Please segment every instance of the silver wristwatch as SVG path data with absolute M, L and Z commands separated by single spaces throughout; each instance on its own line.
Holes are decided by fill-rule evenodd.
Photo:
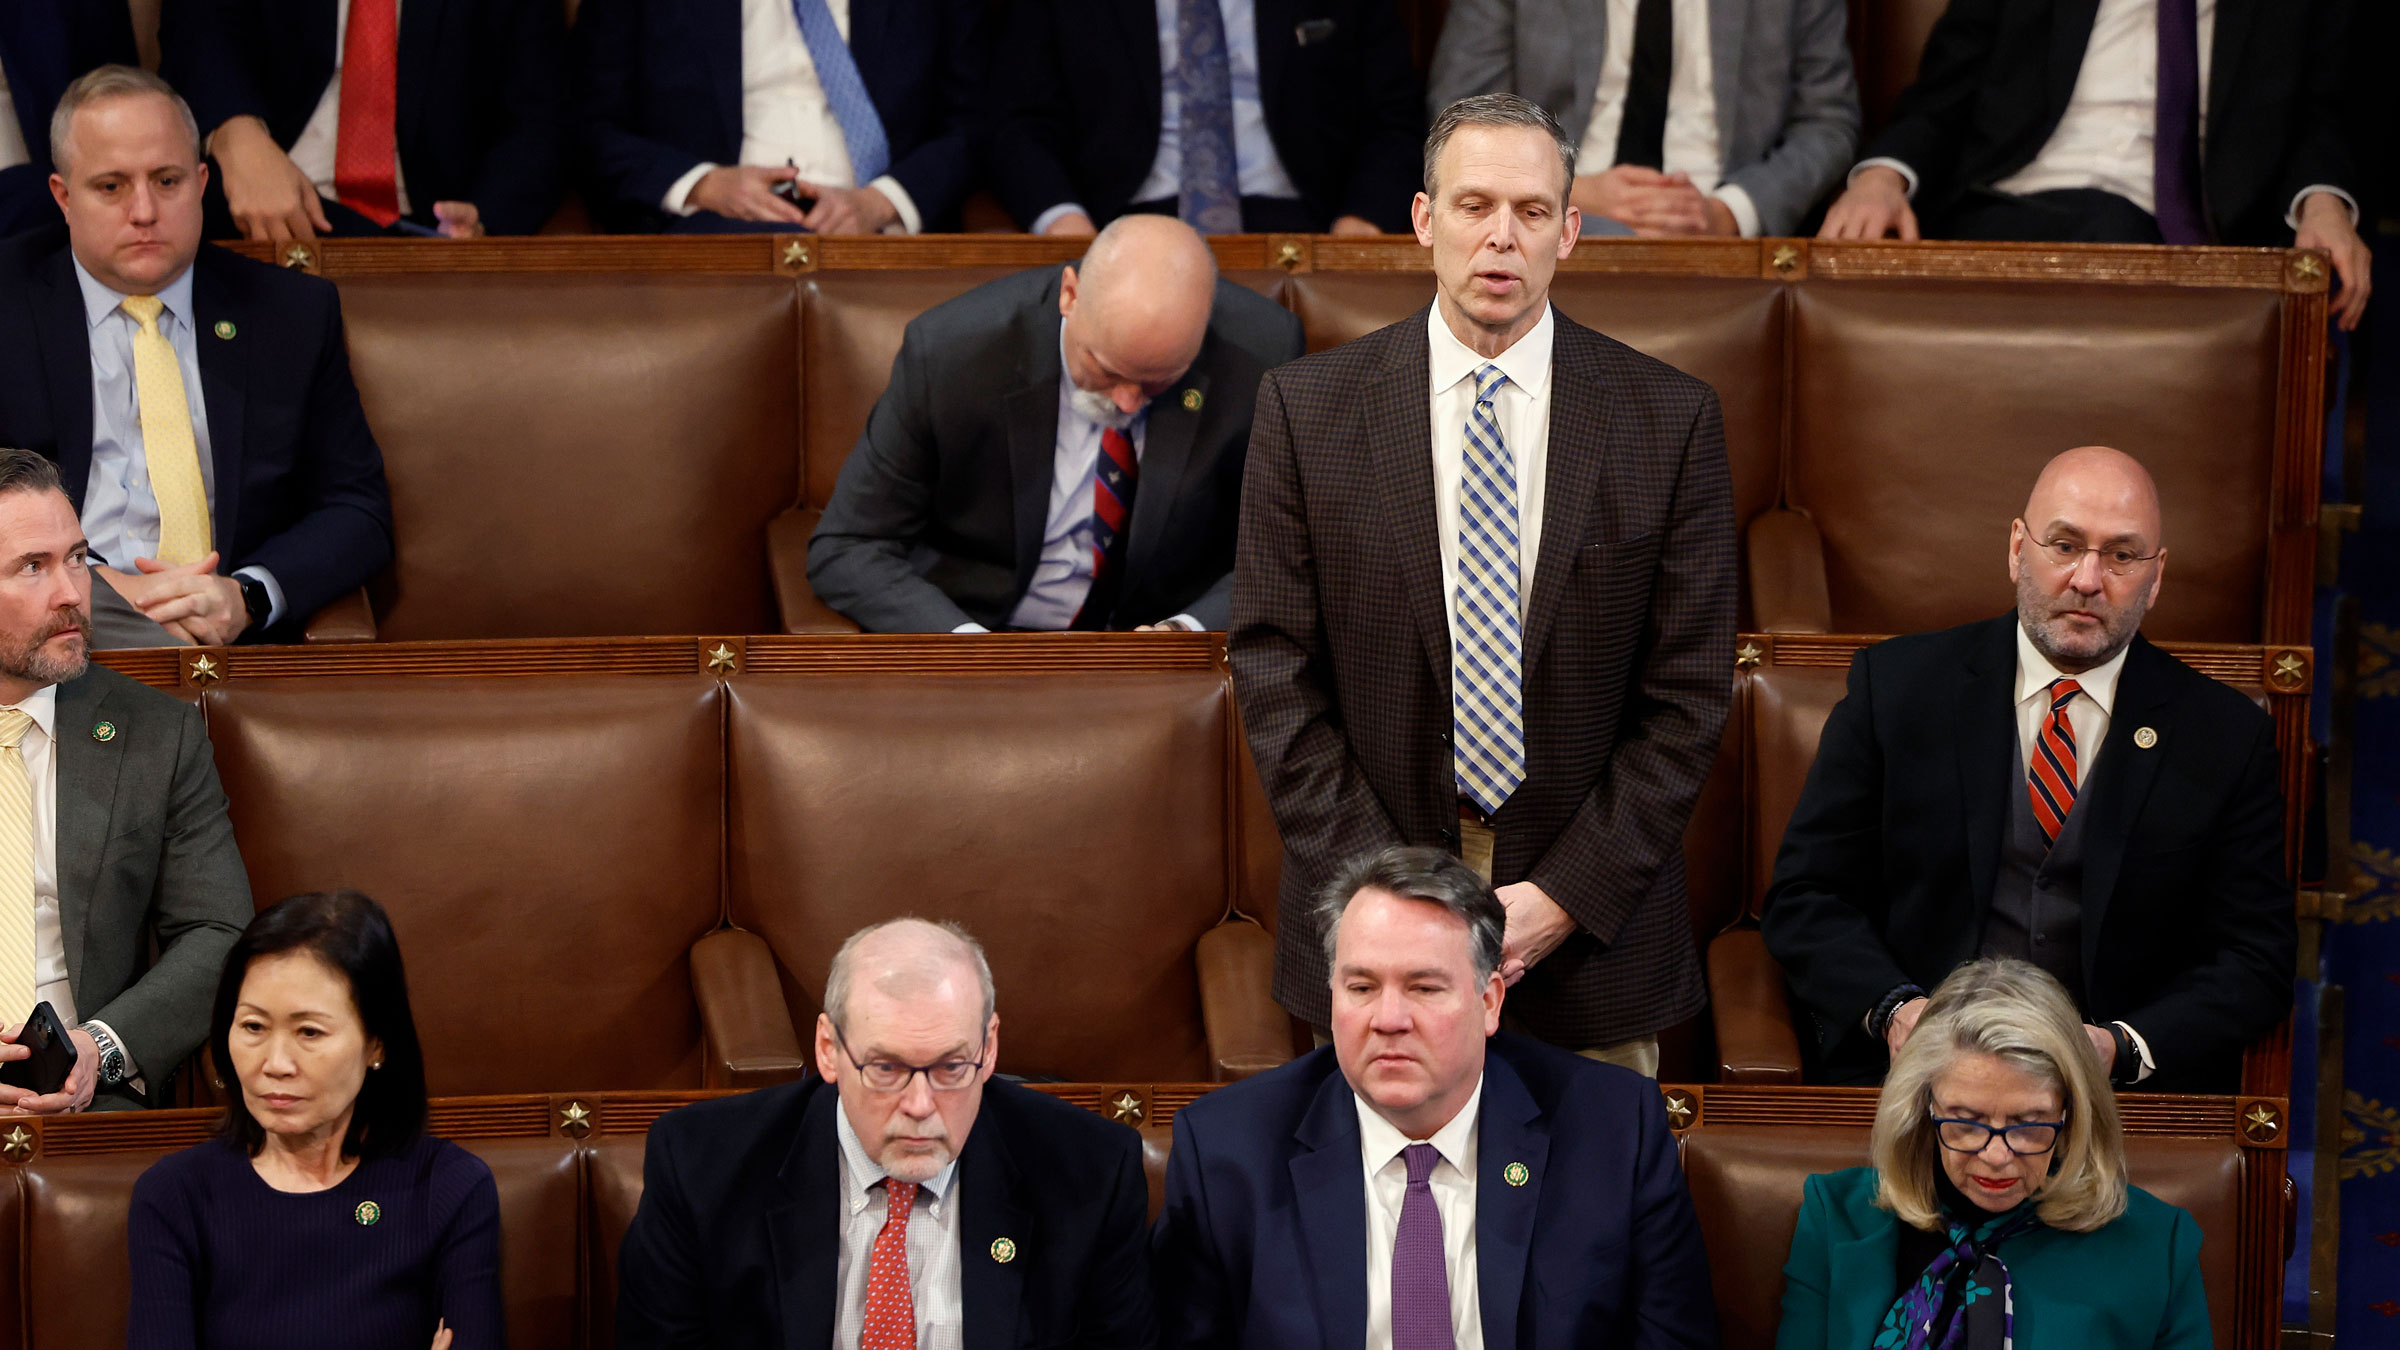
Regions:
M 82 1029 L 92 1037 L 98 1051 L 97 1078 L 99 1086 L 111 1088 L 121 1086 L 128 1081 L 125 1051 L 107 1027 L 100 1022 L 83 1022 Z

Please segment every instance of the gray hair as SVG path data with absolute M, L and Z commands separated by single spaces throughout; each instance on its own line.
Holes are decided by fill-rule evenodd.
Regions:
M 953 940 L 960 950 L 956 953 L 970 962 L 977 974 L 983 1013 L 978 1025 L 987 1025 L 996 1010 L 996 990 L 988 961 L 981 944 L 957 923 L 904 916 L 868 925 L 849 936 L 835 954 L 828 975 L 823 1008 L 839 1031 L 847 1020 L 847 1001 L 852 981 L 855 951 L 864 940 L 889 928 L 906 923 L 931 928 Z
M 71 82 L 58 101 L 49 128 L 51 158 L 55 169 L 65 177 L 68 157 L 66 151 L 75 117 L 85 106 L 114 99 L 147 94 L 164 97 L 172 103 L 180 115 L 193 146 L 193 163 L 197 165 L 203 156 L 202 138 L 195 116 L 183 98 L 163 78 L 139 68 L 112 64 L 95 68 Z
M 0 495 L 21 492 L 63 492 L 62 480 L 56 465 L 52 460 L 36 452 L 20 449 L 0 447 Z
M 1428 197 L 1437 196 L 1437 163 L 1441 153 L 1456 132 L 1468 126 L 1533 128 L 1546 132 L 1557 148 L 1564 172 L 1561 202 L 1565 199 L 1574 179 L 1578 146 L 1548 111 L 1536 102 L 1512 93 L 1496 92 L 1460 99 L 1448 105 L 1435 117 L 1424 145 L 1422 173 L 1424 190 Z
M 1470 953 L 1478 981 L 1486 980 L 1500 965 L 1506 915 L 1491 886 L 1472 869 L 1444 849 L 1416 846 L 1392 846 L 1352 860 L 1319 891 L 1311 909 L 1319 925 L 1328 966 L 1333 964 L 1341 918 L 1354 898 L 1367 890 L 1380 890 L 1406 899 L 1440 904 L 1467 924 Z

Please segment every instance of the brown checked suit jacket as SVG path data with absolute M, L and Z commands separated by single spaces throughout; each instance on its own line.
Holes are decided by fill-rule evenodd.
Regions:
M 1696 1013 L 1706 996 L 1687 914 L 1680 836 L 1715 753 L 1729 701 L 1738 566 L 1719 401 L 1709 386 L 1557 314 L 1542 548 L 1524 621 L 1522 664 L 1527 776 L 1495 817 L 1494 882 L 1533 881 L 1570 914 L 1580 929 L 1511 991 L 1507 1006 L 1528 1031 L 1560 1045 L 1598 1045 L 1650 1034 Z M 1346 859 L 1391 843 L 1458 845 L 1450 655 L 1431 462 L 1427 313 L 1423 312 L 1352 343 L 1269 372 L 1257 397 L 1238 548 L 1229 649 L 1244 724 L 1285 844 L 1274 993 L 1287 1009 L 1319 1027 L 1329 1024 L 1328 967 L 1307 900 Z

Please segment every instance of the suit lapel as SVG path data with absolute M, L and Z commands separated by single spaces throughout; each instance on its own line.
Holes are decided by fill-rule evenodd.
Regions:
M 2157 751 L 2137 747 L 2132 736 L 2144 725 L 2155 729 L 2171 720 L 2167 686 L 2160 665 L 2167 658 L 2137 634 L 2122 670 L 2108 730 L 2097 761 L 2079 796 L 2078 808 L 2091 813 L 2082 824 L 2084 874 L 2081 895 L 2081 939 L 2083 970 L 2094 971 L 2105 914 L 2122 862 L 2127 841 L 2164 759 Z M 2169 726 L 2161 735 L 2173 735 L 2177 729 Z
M 239 565 L 232 548 L 235 522 L 239 520 L 245 403 L 249 366 L 246 342 L 217 337 L 217 323 L 231 320 L 230 334 L 250 327 L 249 315 L 219 273 L 211 246 L 206 246 L 194 264 L 194 333 L 203 392 L 213 474 L 213 541 L 220 554 L 220 573 Z
M 994 1251 L 1003 1238 L 1015 1244 L 1016 1252 L 1043 1259 L 1033 1214 L 1021 1197 L 1022 1179 L 991 1115 L 1000 1098 L 986 1099 L 981 1127 L 969 1133 L 955 1185 L 965 1206 L 960 1229 L 960 1267 L 965 1350 L 1008 1350 L 1018 1344 L 1024 1266 L 1013 1258 L 1003 1262 Z
M 1883 1317 L 1899 1294 L 1896 1264 L 1898 1239 L 1896 1221 L 1884 1211 L 1874 1210 L 1866 1221 L 1874 1225 L 1873 1230 L 1859 1237 L 1832 1244 L 1829 1252 L 1826 1344 L 1865 1347 L 1877 1336 Z
M 842 1206 L 839 1152 L 835 1115 L 840 1103 L 834 1085 L 820 1081 L 805 1112 L 799 1133 L 777 1176 L 778 1202 L 767 1211 L 766 1223 L 778 1291 L 782 1343 L 788 1346 L 822 1346 L 832 1344 L 839 1293 L 837 1288 Z
M 1549 1133 L 1538 1107 L 1511 1065 L 1487 1050 L 1476 1168 L 1476 1240 L 1480 1306 L 1484 1344 L 1503 1348 L 1519 1343 L 1517 1317 L 1529 1261 L 1534 1225 L 1545 1184 Z M 1528 1175 L 1522 1185 L 1508 1182 L 1509 1169 L 1521 1164 Z
M 1059 389 L 1062 369 L 1059 345 L 1058 287 L 1055 280 L 1044 293 L 1045 302 L 1022 323 L 1024 359 L 1019 372 L 1022 384 L 1004 396 L 1004 423 L 1008 439 L 1012 490 L 1016 576 L 1014 594 L 1021 597 L 1030 585 L 1039 560 L 1046 525 L 1057 450 Z
M 1150 403 L 1139 461 L 1139 476 L 1119 591 L 1120 603 L 1135 579 L 1150 576 L 1150 564 L 1168 538 L 1167 530 L 1194 452 L 1202 412 L 1184 407 L 1186 391 L 1200 394 L 1199 407 L 1205 408 L 1209 382 L 1205 372 L 1214 338 L 1205 343 L 1201 356 L 1178 384 Z
M 743 136 L 740 0 L 703 0 L 687 10 L 697 29 L 695 36 L 700 53 L 710 68 L 709 85 L 715 94 L 716 109 L 719 119 L 718 142 L 729 156 L 738 152 Z
M 1739 118 L 1743 46 L 1749 27 L 1749 0 L 1712 0 L 1708 6 L 1714 100 L 1722 159 L 1729 165 L 1740 135 Z
M 396 76 L 395 142 L 399 153 L 416 142 L 416 132 L 424 114 L 428 90 L 439 67 L 438 42 L 446 0 L 408 0 L 400 15 Z M 431 203 L 420 201 L 413 204 L 421 209 L 428 209 Z M 330 13 L 330 6 L 313 7 Z
M 54 449 L 64 487 L 80 513 L 88 485 L 92 448 L 93 386 L 90 330 L 69 250 L 63 242 L 54 258 L 43 265 L 41 282 L 33 287 L 31 300 L 50 397 L 51 425 L 57 440 Z
M 877 86 L 886 69 L 882 60 L 891 4 L 885 0 L 879 3 L 853 4 L 850 8 L 847 42 L 860 77 L 879 113 L 887 106 L 885 91 Z
M 1971 647 L 1952 725 L 1959 729 L 1957 771 L 1964 810 L 1970 884 L 1975 912 L 1974 933 L 1979 934 L 1994 890 L 2003 839 L 2009 827 L 2010 791 L 2021 782 L 2015 719 L 2015 617 L 1994 620 Z
M 1160 130 L 1163 79 L 1155 7 L 1149 3 L 1119 3 L 1105 7 L 1120 25 L 1122 31 L 1110 50 L 1130 57 L 1123 67 L 1135 81 L 1138 95 L 1134 105 L 1146 121 L 1147 133 L 1137 143 L 1155 146 Z
M 2257 0 L 2218 0 L 2214 14 L 2207 87 L 2203 95 L 2207 127 L 2230 128 L 2229 103 L 2248 43 L 2247 36 L 2252 25 L 2268 6 Z
M 1368 1321 L 1365 1286 L 1366 1196 L 1355 1101 L 1346 1079 L 1337 1072 L 1327 1076 L 1294 1138 L 1304 1150 L 1288 1162 L 1302 1238 L 1302 1254 L 1317 1302 L 1321 1342 L 1328 1347 L 1359 1344 Z
M 2040 127 L 2055 127 L 2069 102 L 2092 36 L 2100 0 L 2054 0 L 2050 60 L 2047 64 L 2048 82 L 2044 89 L 2044 106 Z
M 104 743 L 80 732 L 100 721 L 109 696 L 103 683 L 89 675 L 58 685 L 54 720 L 56 764 L 56 858 L 61 937 L 71 987 L 82 979 L 83 955 L 100 874 L 126 736 L 120 735 Z
M 1591 333 L 1554 312 L 1554 344 L 1549 391 L 1550 415 L 1541 545 L 1531 602 L 1526 611 L 1521 666 L 1522 678 L 1530 680 L 1565 600 L 1577 552 L 1602 483 L 1612 437 L 1612 410 L 1602 394 L 1606 375 L 1601 349 Z M 1584 622 L 1607 621 L 1610 616 L 1585 616 Z
M 1563 0 L 1557 7 L 1563 12 L 1569 58 L 1574 64 L 1572 79 L 1572 103 L 1568 115 L 1575 120 L 1562 128 L 1570 138 L 1580 144 L 1587 132 L 1589 122 L 1595 111 L 1598 78 L 1607 58 L 1607 28 L 1604 5 L 1583 0 Z
M 1365 392 L 1368 451 L 1394 547 L 1398 581 L 1417 620 L 1429 662 L 1446 689 L 1452 664 L 1448 623 L 1449 599 L 1443 588 L 1428 407 L 1429 369 L 1428 311 L 1420 310 L 1390 336 L 1382 370 Z

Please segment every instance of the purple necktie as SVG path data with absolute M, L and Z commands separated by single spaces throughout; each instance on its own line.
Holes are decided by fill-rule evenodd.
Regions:
M 1393 1250 L 1390 1293 L 1393 1350 L 1453 1350 L 1454 1345 L 1441 1218 L 1427 1180 L 1440 1158 L 1433 1145 L 1419 1142 L 1406 1146 L 1402 1154 L 1407 1170 L 1407 1183 Z
M 2157 15 L 2157 96 L 2154 150 L 2154 213 L 2164 242 L 2175 246 L 2208 243 L 2208 230 L 2201 202 L 2201 180 L 2196 0 L 2159 0 Z

